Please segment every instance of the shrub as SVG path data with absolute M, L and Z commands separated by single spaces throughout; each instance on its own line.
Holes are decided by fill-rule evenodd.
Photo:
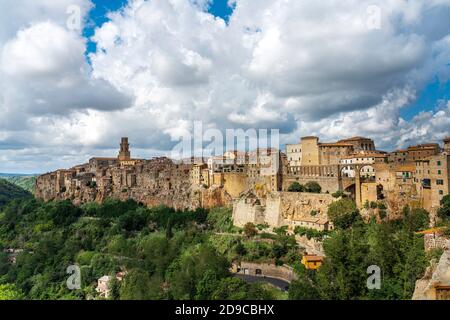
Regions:
M 335 198 L 346 197 L 346 194 L 342 191 L 338 190 L 340 191 L 338 191 L 334 193 L 332 193 L 332 196 Z
M 297 182 L 295 182 L 291 184 L 288 189 L 289 192 L 303 192 L 305 191 L 305 187 L 299 183 Z
M 370 204 L 368 200 L 366 200 L 364 204 L 364 209 L 368 210 L 370 208 Z
M 349 227 L 358 220 L 360 220 L 360 216 L 356 204 L 352 199 L 344 198 L 330 204 L 328 208 L 328 216 L 333 223 L 337 228 L 345 229 Z
M 441 201 L 441 206 L 438 210 L 437 212 L 439 217 L 443 219 L 447 219 L 450 218 L 450 195 L 445 195 Z
M 253 223 L 249 222 L 244 226 L 244 234 L 248 237 L 252 237 L 256 235 L 257 234 L 257 230 Z
M 387 209 L 386 205 L 382 202 L 379 202 L 377 206 L 378 206 L 378 209 L 382 210 L 386 210 Z
M 322 188 L 321 188 L 320 184 L 314 181 L 310 181 L 305 184 L 306 191 L 312 193 L 320 193 Z
M 273 228 L 273 232 L 274 232 L 278 235 L 286 235 L 287 230 L 287 226 L 283 226 L 278 228 Z

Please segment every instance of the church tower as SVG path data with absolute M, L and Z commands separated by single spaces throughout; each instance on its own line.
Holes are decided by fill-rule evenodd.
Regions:
M 449 152 L 450 152 L 450 137 L 448 137 L 443 140 L 444 142 L 444 151 Z
M 118 157 L 119 161 L 125 161 L 130 160 L 130 155 L 128 139 L 127 137 L 122 137 L 120 146 L 120 150 L 119 155 Z

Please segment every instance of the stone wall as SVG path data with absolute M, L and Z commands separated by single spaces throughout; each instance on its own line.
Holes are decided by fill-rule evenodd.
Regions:
M 247 182 L 247 178 L 246 174 L 242 173 L 225 173 L 223 174 L 224 184 L 224 188 L 225 190 L 231 197 L 236 198 L 244 191 L 248 188 Z
M 322 194 L 307 193 L 285 192 L 280 192 L 279 195 L 282 204 L 281 209 L 281 214 L 285 220 L 299 220 L 307 217 L 311 217 L 311 212 L 315 211 L 317 215 L 314 217 L 321 218 L 327 218 L 327 213 L 328 207 L 332 202 L 336 200 L 330 194 L 320 193 Z
M 416 285 L 412 300 L 437 300 L 436 290 L 436 286 L 450 286 L 450 250 L 446 249 L 440 258 L 438 263 L 434 262 L 428 268 L 423 278 L 416 281 Z
M 424 234 L 424 243 L 425 251 L 428 251 L 433 249 L 440 248 L 445 250 L 450 249 L 449 243 L 448 239 L 443 236 L 436 233 L 432 233 L 428 234 Z
M 364 204 L 367 202 L 377 201 L 377 184 L 375 183 L 362 183 L 361 186 L 361 203 Z
M 289 282 L 289 283 L 297 278 L 296 274 L 294 273 L 293 269 L 287 266 L 277 266 L 273 264 L 261 263 L 243 262 L 239 262 L 241 263 L 233 265 L 232 271 L 239 274 L 246 274 L 254 276 L 263 276 L 275 278 L 283 280 Z
M 329 204 L 336 200 L 331 195 L 327 194 L 299 193 L 289 192 L 273 192 L 266 195 L 266 198 L 259 198 L 253 192 L 249 192 L 238 199 L 234 201 L 233 210 L 233 221 L 235 225 L 241 227 L 250 222 L 256 224 L 261 224 L 266 223 L 271 227 L 289 226 L 297 220 L 312 217 L 312 210 L 315 214 L 313 217 L 327 219 L 327 211 Z
M 297 182 L 303 185 L 311 181 L 317 182 L 321 187 L 323 192 L 333 193 L 341 189 L 340 182 L 338 177 L 316 177 L 298 176 L 290 174 L 283 176 L 282 189 L 283 191 L 287 191 L 289 187 L 292 183 Z
M 242 227 L 246 224 L 250 222 L 256 225 L 265 223 L 265 212 L 264 208 L 256 197 L 243 197 L 243 198 L 236 200 L 233 205 L 233 211 L 232 215 L 234 226 Z
M 94 158 L 86 165 L 79 166 L 75 169 L 60 170 L 37 177 L 35 197 L 44 201 L 57 200 L 70 200 L 76 205 L 95 201 L 100 203 L 107 198 L 113 198 L 121 200 L 133 199 L 148 206 L 164 205 L 178 209 L 195 209 L 199 207 L 209 208 L 219 206 L 228 206 L 232 204 L 232 198 L 220 185 L 208 189 L 192 185 L 189 180 L 190 165 L 176 164 L 166 158 L 158 158 L 137 163 L 129 166 L 121 166 L 105 164 Z

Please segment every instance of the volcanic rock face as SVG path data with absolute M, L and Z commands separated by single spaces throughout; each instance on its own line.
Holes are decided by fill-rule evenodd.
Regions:
M 231 204 L 231 197 L 220 187 L 205 188 L 193 185 L 190 181 L 189 173 L 192 165 L 184 164 L 176 164 L 166 158 L 158 158 L 150 160 L 140 160 L 130 165 L 123 165 L 113 159 L 93 158 L 89 163 L 66 170 L 60 170 L 37 177 L 35 197 L 44 201 L 57 200 L 69 200 L 78 205 L 83 203 L 96 201 L 100 203 L 109 198 L 124 200 L 131 199 L 149 206 L 165 205 L 177 209 L 195 209 L 201 207 L 209 208 L 217 206 L 226 206 Z
M 438 300 L 443 299 L 443 296 L 446 296 L 446 299 L 450 299 L 449 291 L 448 289 L 450 286 L 450 239 L 447 243 L 447 249 L 443 253 L 438 262 L 433 262 L 427 269 L 426 273 L 422 279 L 417 280 L 415 289 L 412 300 Z

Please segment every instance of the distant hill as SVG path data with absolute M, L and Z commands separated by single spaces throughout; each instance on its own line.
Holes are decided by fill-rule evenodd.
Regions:
M 10 201 L 16 199 L 31 197 L 31 193 L 16 185 L 7 181 L 8 180 L 2 179 L 0 177 L 0 208 Z
M 35 184 L 36 180 L 36 176 L 35 175 L 15 174 L 10 174 L 0 173 L 0 179 L 2 179 L 6 180 L 11 183 L 14 184 L 31 193 L 34 193 Z

